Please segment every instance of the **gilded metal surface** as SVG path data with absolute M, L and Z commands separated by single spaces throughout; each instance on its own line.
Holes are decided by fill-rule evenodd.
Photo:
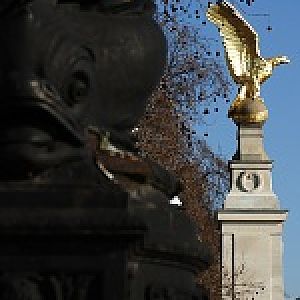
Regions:
M 258 42 L 258 36 L 254 29 L 250 25 L 231 4 L 226 1 L 219 1 L 216 5 L 212 5 L 208 8 L 207 15 L 208 19 L 218 27 L 220 34 L 223 38 L 227 63 L 231 75 L 234 80 L 239 86 L 239 93 L 229 109 L 228 116 L 234 120 L 237 124 L 260 123 L 265 122 L 268 117 L 268 111 L 260 95 L 260 87 L 272 74 L 274 67 L 285 63 L 289 63 L 289 59 L 285 56 L 280 56 L 266 59 L 261 57 Z

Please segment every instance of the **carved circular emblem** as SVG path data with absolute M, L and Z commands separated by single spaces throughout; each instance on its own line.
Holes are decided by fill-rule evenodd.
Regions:
M 240 173 L 237 179 L 237 186 L 240 191 L 245 192 L 249 192 L 253 191 L 257 189 L 261 186 L 261 180 L 260 175 L 254 172 L 245 171 Z

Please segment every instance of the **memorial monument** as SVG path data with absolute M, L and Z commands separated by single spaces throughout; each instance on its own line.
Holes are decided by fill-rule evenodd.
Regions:
M 263 125 L 268 117 L 268 111 L 260 95 L 260 85 L 272 75 L 273 67 L 290 61 L 284 56 L 267 59 L 260 56 L 258 44 L 258 35 L 249 24 L 228 1 L 220 1 L 215 5 L 210 6 L 207 12 L 208 19 L 216 25 L 223 39 L 229 71 L 234 80 L 239 86 L 238 95 L 230 107 L 228 114 L 238 128 L 237 140 L 238 144 L 237 151 L 229 163 L 229 167 L 231 174 L 231 189 L 224 203 L 223 209 L 218 212 L 218 219 L 221 223 L 222 233 L 222 299 L 284 300 L 283 281 L 282 252 L 283 251 L 282 234 L 283 224 L 287 217 L 287 211 L 281 210 L 277 197 L 272 190 L 271 177 L 272 162 L 266 154 L 263 144 Z
M 0 3 L 0 83 L 1 87 L 0 112 L 0 294 L 0 300 L 99 300 L 206 299 L 205 290 L 195 285 L 194 274 L 209 266 L 209 251 L 198 241 L 196 229 L 182 209 L 170 205 L 169 200 L 183 188 L 174 175 L 148 159 L 140 156 L 130 132 L 145 110 L 148 98 L 156 87 L 163 73 L 166 59 L 166 43 L 163 33 L 153 19 L 154 3 L 149 0 L 126 1 L 118 0 L 90 1 L 20 0 L 5 0 Z

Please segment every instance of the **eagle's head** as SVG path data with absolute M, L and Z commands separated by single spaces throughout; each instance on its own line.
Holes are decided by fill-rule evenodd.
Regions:
M 290 62 L 290 61 L 287 56 L 277 56 L 279 57 L 275 57 L 271 59 L 272 65 L 274 67 L 275 67 L 282 64 L 286 64 Z

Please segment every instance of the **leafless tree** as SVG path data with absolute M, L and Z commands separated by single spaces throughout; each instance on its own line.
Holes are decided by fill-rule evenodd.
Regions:
M 242 263 L 234 269 L 234 274 L 229 270 L 223 266 L 222 269 L 222 299 L 227 300 L 238 299 L 240 300 L 255 299 L 255 296 L 259 295 L 263 295 L 264 291 L 266 290 L 266 286 L 263 282 L 255 281 L 254 275 L 246 268 L 245 263 Z
M 155 92 L 150 100 L 146 113 L 138 126 L 137 134 L 139 147 L 143 153 L 175 173 L 182 182 L 184 187 L 183 192 L 179 195 L 188 213 L 197 223 L 201 240 L 209 246 L 214 257 L 214 263 L 204 274 L 199 275 L 199 282 L 211 290 L 210 299 L 221 299 L 220 244 L 220 233 L 214 210 L 221 206 L 229 186 L 229 176 L 226 162 L 215 154 L 208 146 L 203 138 L 197 134 L 195 127 L 204 124 L 207 115 L 218 111 L 217 106 L 219 102 L 228 102 L 227 97 L 231 90 L 231 86 L 220 51 L 211 50 L 210 43 L 202 34 L 206 22 L 205 13 L 207 6 L 207 1 L 201 0 L 196 1 L 186 0 L 157 0 L 157 10 L 156 19 L 164 31 L 168 42 L 168 60 L 164 76 L 161 81 L 159 89 Z

